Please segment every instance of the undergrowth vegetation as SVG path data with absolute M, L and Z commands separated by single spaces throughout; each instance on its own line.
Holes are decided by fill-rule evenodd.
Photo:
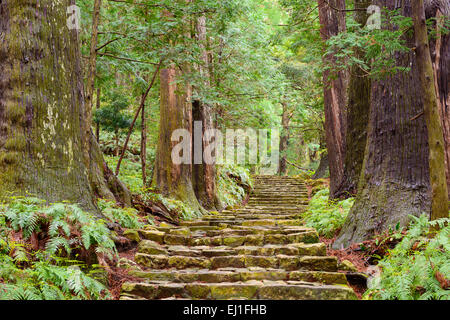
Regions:
M 381 275 L 373 280 L 371 289 L 365 293 L 365 299 L 388 300 L 396 299 L 403 300 L 423 300 L 427 299 L 446 300 L 450 299 L 450 232 L 449 219 L 441 219 L 430 222 L 425 214 L 418 218 L 410 215 L 412 222 L 403 238 L 378 264 L 381 270 Z
M 315 228 L 322 237 L 332 238 L 335 234 L 343 225 L 348 214 L 354 202 L 354 198 L 350 198 L 340 201 L 335 201 L 329 200 L 329 189 L 325 188 L 317 192 L 312 198 L 309 204 L 308 209 L 303 215 L 306 226 Z
M 120 171 L 118 176 L 121 181 L 126 184 L 130 191 L 135 194 L 139 194 L 143 193 L 144 189 L 142 177 L 141 164 L 139 161 L 134 161 L 129 158 L 124 158 L 121 164 Z M 119 157 L 109 156 L 105 156 L 105 160 L 110 168 L 116 168 Z
M 373 261 L 380 268 L 380 274 L 370 281 L 370 289 L 365 292 L 362 299 L 379 300 L 423 300 L 427 299 L 446 300 L 450 299 L 450 219 L 442 219 L 431 222 L 426 214 L 420 217 L 410 216 L 411 222 L 408 228 L 402 229 L 397 225 L 395 229 L 375 237 L 356 246 L 363 258 Z M 354 202 L 354 197 L 341 201 L 329 201 L 329 189 L 324 187 L 312 197 L 308 209 L 303 215 L 304 221 L 307 226 L 316 228 L 320 235 L 331 239 L 342 226 Z
M 251 180 L 249 170 L 245 168 L 236 166 L 225 165 L 225 166 L 219 168 L 218 173 L 217 186 L 219 198 L 221 202 L 224 207 L 233 207 L 241 203 L 244 199 L 246 195 L 253 185 Z
M 27 300 L 34 299 L 91 299 L 108 298 L 109 294 L 105 286 L 92 275 L 102 272 L 100 265 L 93 264 L 88 267 L 85 263 L 77 260 L 77 258 L 85 258 L 89 256 L 103 254 L 111 258 L 116 252 L 114 243 L 104 221 L 95 219 L 93 215 L 83 211 L 76 206 L 60 203 L 46 206 L 44 201 L 33 198 L 17 198 L 7 205 L 3 205 L 0 209 L 0 276 L 0 299 L 14 300 L 21 299 Z
M 118 256 L 112 233 L 107 227 L 107 223 L 116 223 L 125 228 L 136 228 L 141 227 L 145 224 L 134 209 L 122 209 L 110 202 L 103 200 L 99 201 L 99 207 L 103 214 L 104 218 L 100 219 L 92 214 L 81 210 L 78 206 L 66 203 L 57 203 L 48 205 L 42 200 L 30 197 L 14 198 L 8 203 L 0 206 L 0 276 L 0 299 L 13 300 L 31 300 L 90 299 L 107 299 L 112 298 L 105 284 L 105 269 L 106 261 L 112 261 Z

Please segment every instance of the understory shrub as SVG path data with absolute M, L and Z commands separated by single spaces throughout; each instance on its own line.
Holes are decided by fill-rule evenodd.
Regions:
M 121 227 L 131 229 L 136 229 L 143 228 L 144 224 L 144 219 L 139 216 L 137 210 L 132 208 L 121 208 L 117 206 L 115 202 L 107 200 L 102 199 L 98 201 L 98 206 L 101 211 L 103 216 L 110 221 L 118 223 Z
M 217 190 L 219 199 L 224 207 L 231 207 L 235 206 L 239 204 L 243 201 L 245 197 L 247 192 L 253 187 L 252 182 L 250 176 L 249 170 L 243 167 L 236 166 L 230 165 L 225 165 L 218 168 L 217 179 Z
M 329 200 L 329 189 L 327 188 L 319 191 L 312 197 L 307 210 L 303 215 L 306 226 L 315 228 L 318 231 L 319 235 L 329 238 L 333 237 L 337 231 L 342 227 L 349 212 L 354 202 L 354 198 L 350 198 L 340 201 L 335 201 Z
M 431 299 L 442 300 L 450 300 L 450 233 L 449 218 L 429 222 L 427 214 L 420 217 L 410 216 L 412 220 L 410 226 L 402 240 L 378 263 L 381 273 L 379 277 L 375 278 L 370 289 L 364 295 L 364 299 L 385 300 L 427 300 Z

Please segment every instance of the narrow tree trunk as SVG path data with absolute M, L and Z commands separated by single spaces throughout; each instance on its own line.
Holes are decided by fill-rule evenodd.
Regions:
M 345 139 L 345 147 L 348 152 L 345 152 L 343 173 L 342 178 L 335 192 L 335 197 L 340 198 L 345 198 L 356 195 L 364 158 L 364 153 L 367 140 L 367 129 L 369 118 L 370 100 L 371 80 L 364 71 L 357 67 L 353 67 L 350 72 L 350 77 L 348 89 L 347 121 Z M 372 4 L 372 0 L 354 0 L 355 15 L 355 21 L 365 27 L 368 17 L 367 10 L 368 6 Z M 364 59 L 363 54 L 358 52 L 356 58 Z
M 326 151 L 321 154 L 319 165 L 313 176 L 310 178 L 315 179 L 320 179 L 329 176 L 329 161 L 328 152 Z M 323 128 L 324 129 L 320 131 L 320 149 L 323 150 L 326 146 L 325 132 L 325 128 Z M 325 125 L 323 124 L 322 124 L 322 128 Z
M 119 143 L 119 134 L 117 130 L 115 132 L 115 155 L 116 157 L 119 156 L 119 152 L 120 148 Z
M 84 107 L 82 73 L 77 31 L 67 29 L 67 8 L 75 1 L 61 1 L 56 3 L 52 0 L 41 0 L 38 5 L 31 1 L 10 0 L 0 2 L 0 194 L 2 200 L 13 195 L 31 195 L 43 198 L 51 202 L 67 200 L 79 204 L 87 210 L 96 210 L 93 191 L 90 186 L 87 169 L 83 159 L 82 145 L 85 123 L 83 123 Z
M 279 175 L 285 175 L 287 171 L 287 152 L 290 135 L 290 113 L 286 102 L 283 102 L 282 105 L 283 109 L 282 116 L 282 132 L 279 149 L 280 155 L 280 160 L 278 172 Z
M 192 180 L 193 186 L 197 199 L 204 208 L 209 210 L 216 209 L 220 206 L 216 188 L 216 171 L 215 164 L 206 163 L 201 158 L 201 164 L 193 164 L 193 175 Z M 209 63 L 206 48 L 206 16 L 200 16 L 196 22 L 196 36 L 199 47 L 202 50 L 201 57 L 202 64 L 198 65 L 197 68 L 199 73 L 204 80 L 204 85 L 207 89 L 210 85 L 209 78 Z M 202 126 L 202 136 L 203 138 L 206 131 L 213 128 L 213 120 L 211 106 L 201 101 L 198 100 L 193 102 L 193 120 L 201 122 Z M 198 153 L 199 156 L 203 156 L 202 149 L 203 151 L 210 142 L 202 139 L 201 148 Z M 196 154 L 195 145 L 192 153 Z
M 90 161 L 90 179 L 92 188 L 96 197 L 116 201 L 126 206 L 131 206 L 131 194 L 127 187 L 117 178 L 108 166 L 104 158 L 99 146 L 93 133 L 91 131 L 90 136 L 91 140 Z
M 97 94 L 96 109 L 99 110 L 101 106 L 101 89 L 100 86 L 97 90 Z M 100 143 L 100 126 L 98 122 L 96 124 L 96 135 L 97 143 Z
M 436 95 L 434 75 L 429 46 L 424 6 L 423 0 L 414 0 L 412 3 L 412 12 L 414 25 L 416 48 L 416 59 L 424 105 L 424 114 L 427 125 L 429 152 L 429 162 L 430 180 L 432 193 L 431 202 L 431 220 L 448 217 L 448 195 L 445 165 L 445 155 L 443 133 L 441 125 L 440 112 Z
M 330 198 L 336 198 L 339 184 L 342 180 L 344 172 L 345 146 L 346 114 L 345 108 L 347 103 L 348 71 L 341 71 L 336 79 L 330 79 L 330 75 L 329 71 L 325 71 L 323 75 L 325 123 L 326 137 L 329 160 L 330 178 Z M 325 41 L 345 30 L 345 0 L 318 0 L 319 12 L 319 18 L 321 26 L 321 35 L 324 41 Z M 323 59 L 333 61 L 332 57 L 328 56 Z
M 119 175 L 121 163 L 124 157 L 126 150 L 127 150 L 129 141 L 132 133 L 134 129 L 134 126 L 138 118 L 140 113 L 144 108 L 147 97 L 156 80 L 157 76 L 159 75 L 160 67 L 162 63 L 162 61 L 160 61 L 153 75 L 153 77 L 147 89 L 141 98 L 141 102 L 139 107 L 135 114 L 135 115 L 131 124 L 123 147 L 122 152 L 117 164 L 115 174 L 117 176 Z
M 147 177 L 146 172 L 146 166 L 147 146 L 147 126 L 145 110 L 145 102 L 144 104 L 141 113 L 142 130 L 141 133 L 141 148 L 140 152 L 142 171 L 142 175 L 143 185 L 145 188 L 147 180 L 146 177 Z M 142 99 L 145 101 L 143 96 Z
M 420 116 L 424 108 L 422 89 L 419 82 L 419 73 L 414 52 L 405 53 L 395 53 L 396 66 L 410 67 L 411 71 L 407 73 L 401 72 L 379 81 L 372 81 L 371 88 L 371 100 L 367 141 L 361 178 L 355 203 L 349 214 L 339 235 L 333 246 L 334 248 L 347 247 L 349 244 L 362 241 L 397 224 L 404 226 L 409 222 L 409 215 L 418 216 L 423 213 L 430 213 L 431 204 L 430 197 L 430 183 L 428 159 L 428 138 L 426 125 L 424 117 Z M 396 8 L 397 0 L 378 0 L 373 2 L 382 8 L 387 7 L 390 11 Z M 411 1 L 405 1 L 401 7 L 401 15 L 410 16 L 411 12 Z M 410 48 L 414 48 L 414 39 L 405 34 L 407 44 Z

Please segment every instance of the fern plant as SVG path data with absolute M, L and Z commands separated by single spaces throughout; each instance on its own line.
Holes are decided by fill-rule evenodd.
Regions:
M 98 200 L 98 206 L 102 213 L 102 215 L 110 221 L 115 222 L 122 226 L 122 227 L 132 229 L 136 229 L 143 228 L 144 224 L 141 220 L 135 209 L 131 208 L 121 208 L 117 206 L 114 202 L 106 200 Z
M 69 254 L 73 248 L 83 246 L 87 250 L 92 246 L 96 246 L 96 250 L 106 253 L 111 257 L 116 253 L 115 245 L 110 236 L 110 232 L 106 225 L 104 220 L 96 219 L 93 214 L 82 211 L 78 206 L 62 203 L 57 203 L 47 207 L 42 200 L 27 197 L 23 198 L 15 198 L 5 209 L 3 215 L 13 230 L 17 232 L 21 231 L 22 235 L 25 240 L 29 239 L 32 233 L 45 231 L 50 238 L 46 244 L 46 251 L 52 255 L 62 248 Z
M 324 236 L 329 238 L 333 237 L 337 230 L 342 227 L 349 212 L 354 202 L 354 198 L 350 198 L 338 202 L 329 200 L 329 189 L 326 188 L 319 191 L 313 196 L 309 204 L 308 209 L 303 215 L 306 226 L 315 228 L 321 236 Z
M 427 214 L 420 217 L 410 216 L 412 220 L 410 227 L 402 241 L 381 260 L 378 265 L 382 271 L 380 277 L 376 278 L 371 287 L 364 295 L 364 299 L 387 300 L 397 299 L 402 300 L 427 300 L 431 299 L 442 300 L 450 300 L 450 292 L 448 284 L 450 277 L 450 219 L 441 219 L 434 221 L 428 221 Z M 439 226 L 439 231 L 433 231 Z
M 79 266 L 54 265 L 48 259 L 39 259 L 28 268 L 20 269 L 8 255 L 0 254 L 2 261 L 0 268 L 0 276 L 6 283 L 0 283 L 0 300 L 56 300 L 79 299 L 105 299 L 110 298 L 110 294 L 107 289 L 102 283 L 86 274 Z M 65 262 L 65 259 L 60 259 L 61 262 Z
M 217 182 L 218 195 L 220 200 L 225 207 L 233 207 L 237 205 L 242 202 L 246 195 L 246 190 L 252 189 L 252 181 L 248 169 L 242 167 L 230 165 L 225 165 L 218 169 Z
M 63 203 L 59 203 L 48 206 L 40 199 L 25 197 L 27 198 L 13 198 L 9 204 L 0 206 L 0 299 L 52 300 L 59 299 L 102 299 L 111 297 L 107 288 L 92 275 L 103 270 L 97 266 L 88 266 L 79 261 L 70 259 L 74 250 L 81 251 L 94 250 L 112 258 L 117 252 L 109 231 L 104 220 L 98 220 L 92 214 L 84 212 L 76 206 Z M 36 239 L 42 239 L 38 249 L 31 245 L 31 238 L 34 233 Z

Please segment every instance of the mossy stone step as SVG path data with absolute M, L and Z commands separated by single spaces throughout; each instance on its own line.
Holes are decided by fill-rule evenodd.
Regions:
M 308 194 L 303 192 L 296 193 L 290 192 L 289 191 L 290 196 L 282 196 L 278 193 L 280 192 L 274 193 L 264 193 L 258 192 L 260 193 L 254 193 L 250 195 L 251 199 L 285 199 L 290 200 L 288 199 L 298 200 L 296 199 L 307 200 L 308 198 Z
M 305 211 L 307 207 L 305 206 L 298 206 L 300 207 L 280 208 L 281 207 L 276 208 L 256 207 L 252 208 L 248 208 L 244 210 L 242 209 L 237 209 L 233 211 L 234 213 L 239 214 L 251 215 L 252 214 L 269 214 L 274 216 L 278 215 L 289 214 L 299 214 Z
M 167 231 L 168 232 L 155 229 L 138 230 L 137 233 L 141 235 L 145 239 L 153 237 L 160 238 L 161 235 L 163 239 L 166 234 L 190 237 L 199 237 L 207 235 L 216 235 L 232 233 L 234 232 L 241 235 L 254 234 L 269 234 L 278 233 L 287 234 L 310 231 L 314 231 L 315 229 L 302 225 L 286 226 L 282 223 L 277 225 L 252 225 L 250 222 L 250 225 L 235 224 L 224 227 L 216 227 L 208 228 L 205 230 L 193 230 L 189 228 L 191 232 L 187 233 L 185 231 L 181 232 L 177 232 L 178 228 L 173 228 Z M 299 220 L 291 220 L 295 222 Z M 179 229 L 183 229 L 186 227 L 182 227 Z
M 181 298 L 222 300 L 240 297 L 246 299 L 276 300 L 285 299 L 344 300 L 356 299 L 356 296 L 352 289 L 344 285 L 325 285 L 321 284 L 307 283 L 300 281 L 272 281 L 268 280 L 262 281 L 251 280 L 244 282 L 200 283 L 199 282 L 187 283 L 169 283 L 165 282 L 149 283 L 123 283 L 122 292 L 127 295 L 143 297 L 147 299 L 163 299 L 172 297 Z
M 304 243 L 317 243 L 319 238 L 317 232 L 313 230 L 288 234 L 263 234 L 252 234 L 243 236 L 231 235 L 226 235 L 211 237 L 197 237 L 167 234 L 160 231 L 152 231 L 144 230 L 140 232 L 141 238 L 154 241 L 161 244 L 174 245 L 205 246 L 217 246 L 226 245 L 231 246 L 252 245 L 277 244 Z
M 226 211 L 224 212 L 223 212 L 219 215 L 208 215 L 204 216 L 205 221 L 206 220 L 223 219 L 295 219 L 299 217 L 299 213 L 292 213 L 288 214 L 284 213 L 276 214 L 271 214 L 263 213 L 265 214 L 243 213 L 238 213 L 231 211 Z
M 138 247 L 136 252 L 153 255 L 158 255 L 200 257 L 204 257 L 208 258 L 220 256 L 243 255 L 269 256 L 278 255 L 307 256 L 326 256 L 326 246 L 322 243 L 308 244 L 300 243 L 285 245 L 244 246 L 233 247 L 225 246 L 209 247 L 211 246 L 202 246 L 192 247 L 179 245 L 173 246 L 161 245 L 155 242 L 148 240 L 143 240 Z
M 254 204 L 265 205 L 269 205 L 273 206 L 282 204 L 285 205 L 308 205 L 308 201 L 304 199 L 288 199 L 290 200 L 284 199 L 270 199 L 264 198 L 266 199 L 253 199 L 249 200 L 248 205 Z
M 228 268 L 215 270 L 203 269 L 165 270 L 153 270 L 147 271 L 133 270 L 128 273 L 135 278 L 142 278 L 144 282 L 164 281 L 168 282 L 183 283 L 201 282 L 208 283 L 234 282 L 254 280 L 293 281 L 316 282 L 314 283 L 348 285 L 346 277 L 344 273 L 336 272 L 314 271 L 289 271 L 278 269 L 266 269 L 255 267 L 251 268 Z
M 272 268 L 277 268 L 289 271 L 300 270 L 325 271 L 337 271 L 338 267 L 336 257 L 318 256 L 291 256 L 278 254 L 278 255 L 268 256 L 238 255 L 215 256 L 210 258 L 204 257 L 179 256 L 156 255 L 141 253 L 135 254 L 135 261 L 144 267 L 152 269 L 171 269 L 202 268 L 209 269 L 232 268 L 247 268 L 251 267 Z

